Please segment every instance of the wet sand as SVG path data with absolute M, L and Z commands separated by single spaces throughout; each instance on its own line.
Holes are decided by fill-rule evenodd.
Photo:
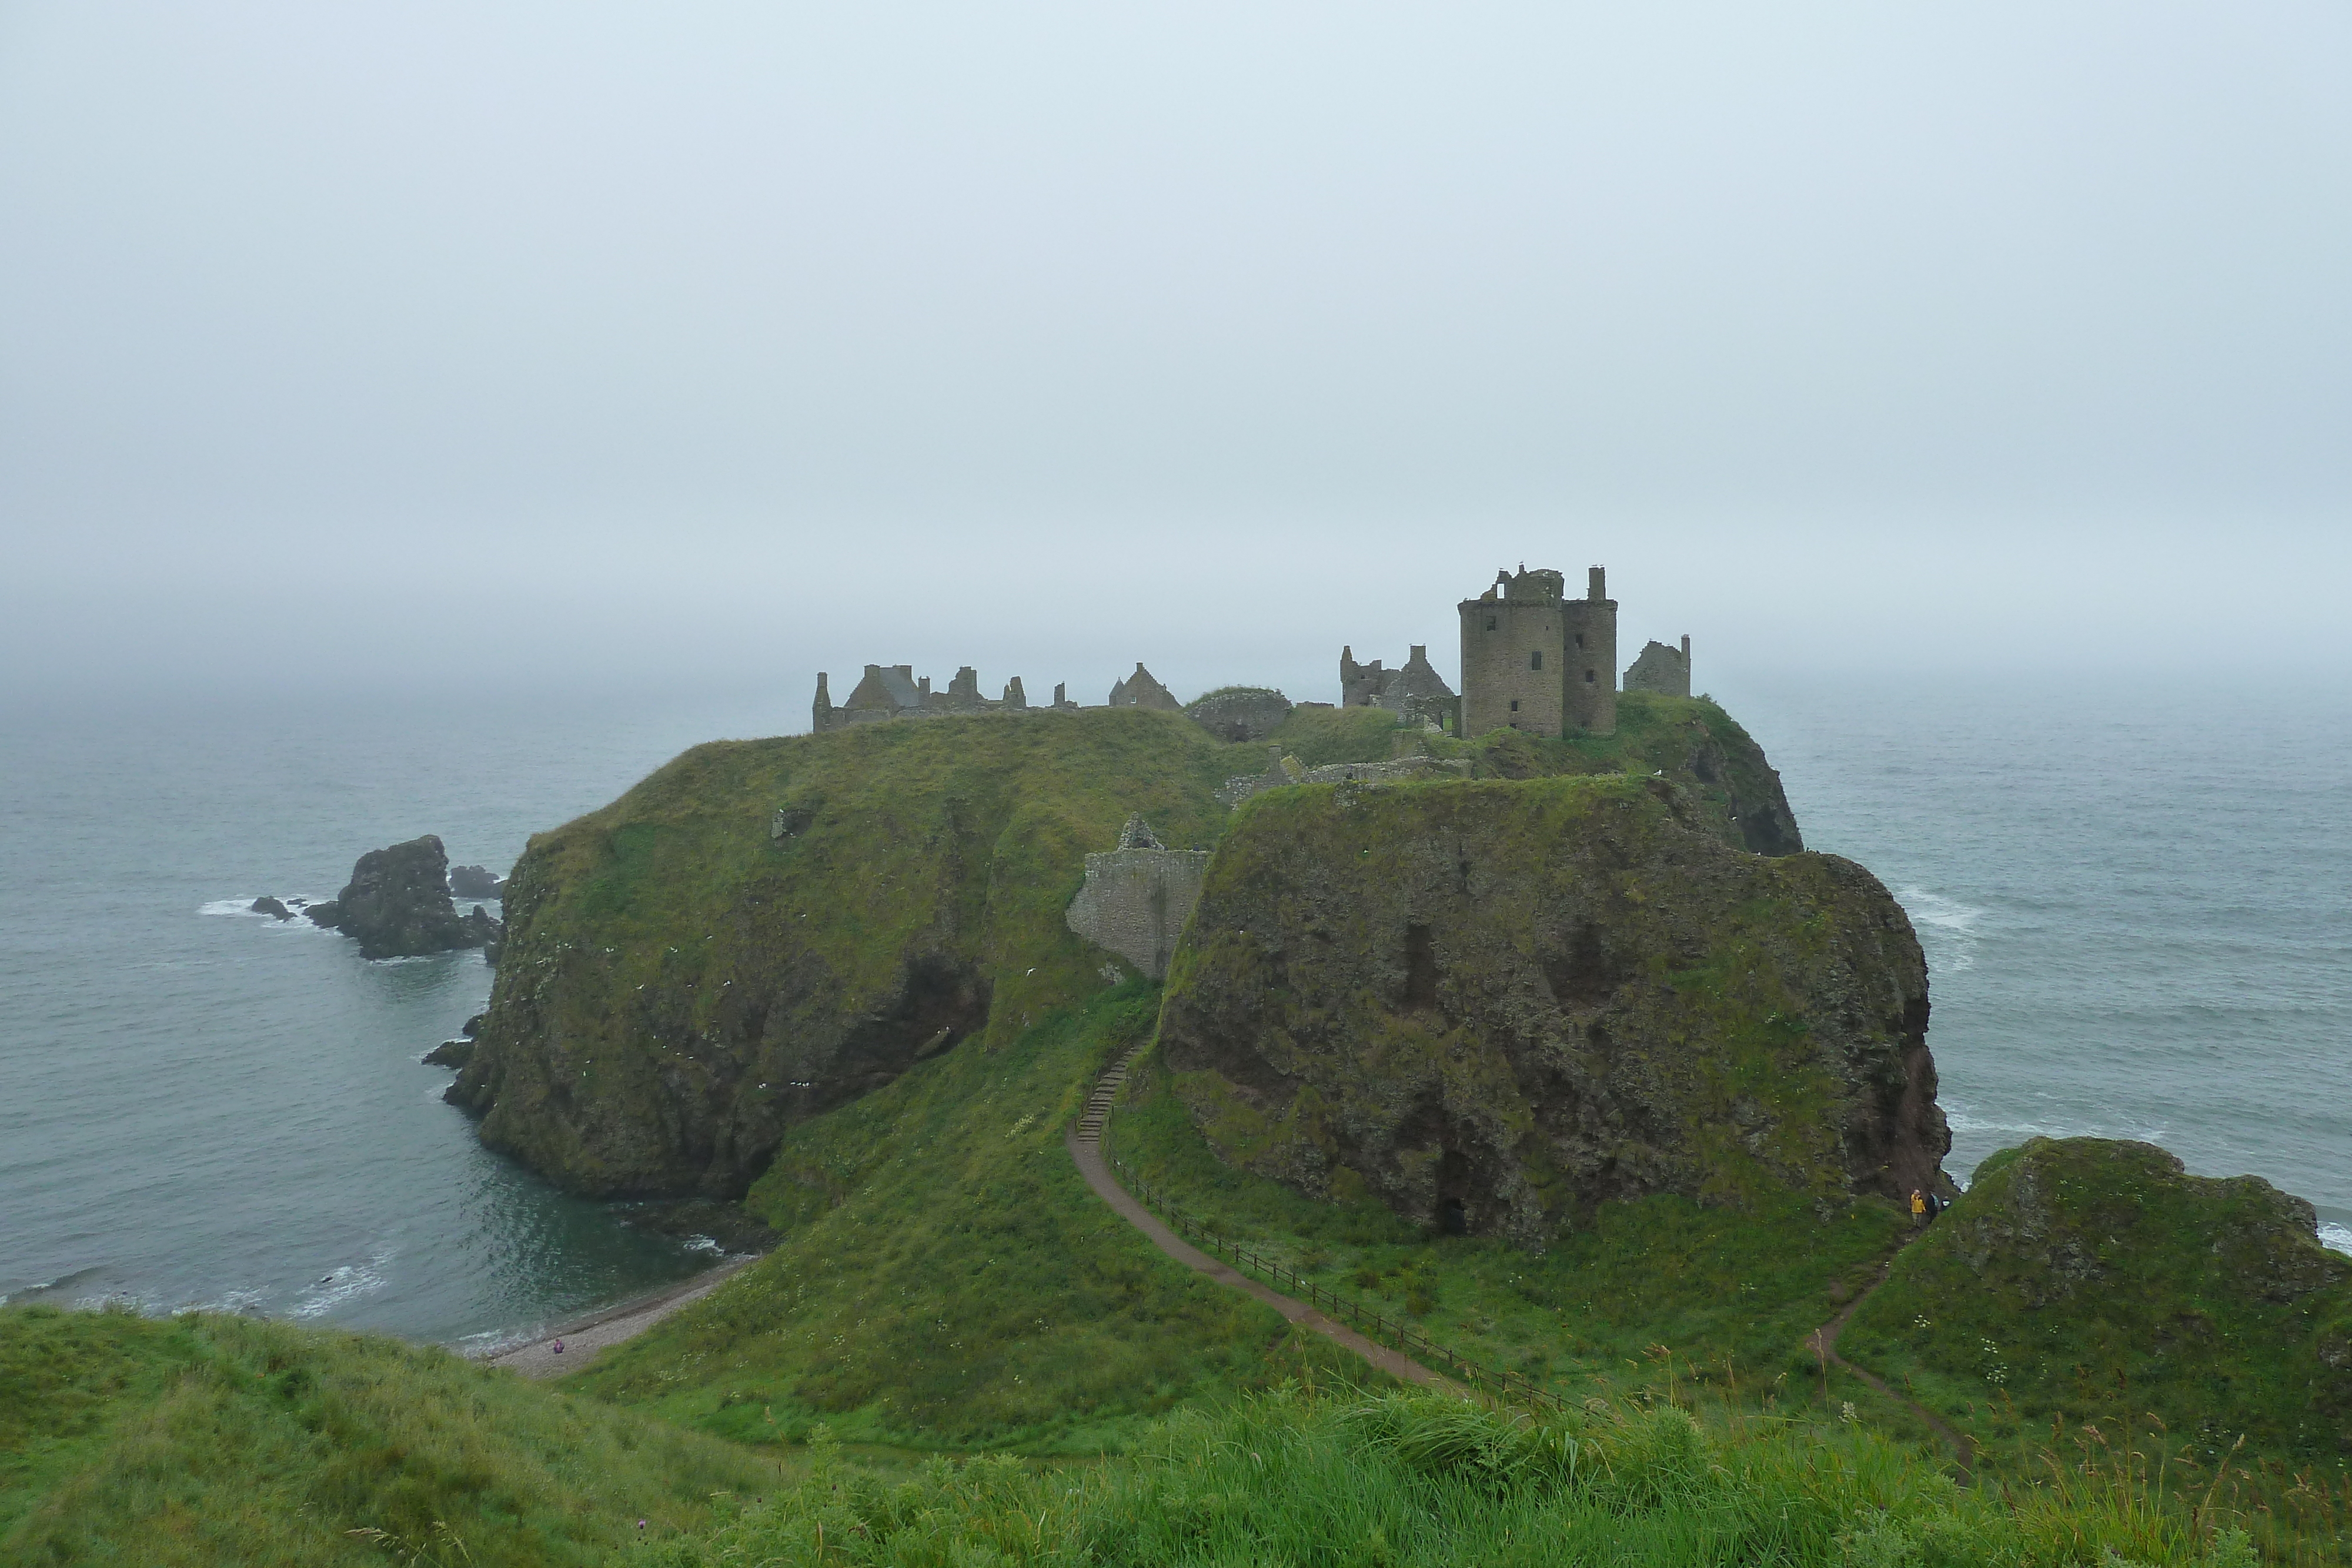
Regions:
M 735 1259 L 656 1295 L 623 1303 L 562 1327 L 537 1340 L 488 1357 L 486 1364 L 507 1368 L 525 1377 L 545 1379 L 579 1370 L 604 1348 L 636 1335 L 670 1314 L 710 1294 L 729 1279 L 758 1259 Z M 564 1348 L 560 1354 L 552 1347 L 560 1341 Z

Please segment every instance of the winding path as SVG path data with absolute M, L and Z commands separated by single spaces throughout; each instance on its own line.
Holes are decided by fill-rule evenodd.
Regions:
M 1097 1082 L 1080 1116 L 1065 1137 L 1074 1162 L 1092 1190 L 1168 1256 L 1230 1288 L 1241 1290 L 1272 1307 L 1289 1321 L 1320 1333 L 1402 1380 L 1420 1385 L 1458 1390 L 1459 1385 L 1390 1347 L 1383 1345 L 1192 1247 L 1169 1229 L 1111 1176 L 1101 1152 L 1100 1138 L 1108 1113 L 1135 1061 L 1148 1049 L 1148 1042 L 1130 1049 Z M 1882 1260 L 1869 1286 L 1830 1322 L 1805 1339 L 1806 1348 L 1908 1409 L 1951 1448 L 1964 1482 L 1973 1480 L 1973 1441 L 1913 1399 L 1892 1389 L 1882 1378 L 1838 1355 L 1834 1344 L 1845 1326 L 1889 1277 L 1894 1258 Z
M 1912 1412 L 1952 1449 L 1964 1484 L 1974 1480 L 1974 1456 L 1973 1439 L 1957 1430 L 1915 1400 L 1897 1392 L 1877 1375 L 1841 1357 L 1835 1350 L 1836 1341 L 1845 1326 L 1887 1280 L 1899 1248 L 1880 1264 L 1869 1286 L 1846 1305 L 1831 1322 L 1805 1338 L 1806 1348 Z M 1916 1231 L 1903 1243 L 1906 1246 L 1921 1233 Z
M 1066 1144 L 1081 1175 L 1097 1197 L 1145 1235 L 1166 1255 L 1222 1284 L 1244 1291 L 1276 1310 L 1290 1322 L 1321 1334 L 1388 1374 L 1412 1385 L 1454 1391 L 1459 1385 L 1394 1349 L 1373 1341 L 1344 1324 L 1203 1253 L 1181 1240 L 1113 1178 L 1100 1152 L 1100 1134 L 1112 1102 L 1136 1060 L 1147 1047 L 1139 1044 L 1122 1056 L 1097 1084 L 1081 1116 L 1066 1135 Z

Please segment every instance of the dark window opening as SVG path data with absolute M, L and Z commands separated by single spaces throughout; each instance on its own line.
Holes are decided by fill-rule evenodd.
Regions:
M 1540 670 L 1542 666 L 1542 654 L 1541 650 L 1531 652 L 1530 660 L 1530 669 Z
M 1574 637 L 1574 643 L 1577 648 L 1581 649 L 1585 646 L 1585 639 L 1583 633 L 1577 633 Z
M 1497 630 L 1497 621 L 1496 617 L 1490 615 L 1486 618 L 1486 629 L 1488 632 Z
M 1512 699 L 1509 704 L 1509 710 L 1515 713 L 1518 711 L 1520 705 L 1518 699 Z
M 1589 669 L 1584 672 L 1584 679 L 1587 684 L 1596 684 L 1596 675 L 1594 671 Z

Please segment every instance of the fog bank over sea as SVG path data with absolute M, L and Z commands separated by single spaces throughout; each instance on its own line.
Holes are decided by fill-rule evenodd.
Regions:
M 567 1198 L 475 1144 L 469 1123 L 437 1099 L 449 1075 L 417 1061 L 486 1000 L 491 973 L 474 952 L 369 966 L 342 937 L 240 913 L 257 894 L 332 896 L 360 852 L 432 831 L 454 860 L 507 868 L 530 833 L 600 805 L 694 741 L 805 728 L 806 677 L 751 695 L 499 697 L 456 690 L 386 702 L 303 696 L 264 705 L 50 706 L 5 715 L 12 744 L 0 752 L 0 829 L 13 851 L 0 906 L 0 1296 L 78 1301 L 121 1296 L 152 1310 L 223 1305 L 478 1345 L 683 1276 L 710 1260 L 710 1247 L 627 1225 L 628 1209 Z M 1934 1045 L 1962 1176 L 1990 1151 L 2041 1132 L 2148 1138 L 2210 1176 L 2253 1172 L 2315 1202 L 2336 1246 L 2352 1240 L 2352 697 L 2272 692 L 2196 698 L 2158 685 L 2057 693 L 1990 691 L 1956 678 L 1880 686 L 1719 678 L 1698 672 L 1780 767 L 1808 844 L 1868 864 L 1909 909 L 1932 963 Z

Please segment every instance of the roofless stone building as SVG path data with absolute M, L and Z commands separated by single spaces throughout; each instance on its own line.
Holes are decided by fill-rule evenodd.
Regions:
M 1606 736 L 1616 728 L 1618 602 L 1607 596 L 1604 567 L 1590 567 L 1584 597 L 1569 599 L 1562 571 L 1522 566 L 1516 572 L 1504 569 L 1480 597 L 1460 601 L 1461 689 L 1458 698 L 1417 643 L 1399 669 L 1356 662 L 1349 645 L 1339 655 L 1341 706 L 1381 706 L 1396 713 L 1400 724 L 1433 725 L 1467 737 L 1507 727 L 1545 737 L 1581 731 Z M 846 700 L 835 706 L 825 673 L 818 674 L 812 727 L 819 732 L 887 719 L 1034 711 L 1016 675 L 995 700 L 982 695 L 975 669 L 963 665 L 943 691 L 913 675 L 909 665 L 869 665 Z M 1227 688 L 1197 705 L 1196 720 L 1226 739 L 1257 738 L 1292 706 L 1272 688 Z M 1685 634 L 1679 649 L 1652 640 L 1623 677 L 1623 689 L 1686 697 L 1692 693 L 1690 640 Z M 1132 674 L 1114 683 L 1106 706 L 1191 712 L 1139 661 Z M 1270 710 L 1244 719 L 1226 710 L 1244 697 Z M 1058 684 L 1047 709 L 1073 711 L 1079 707 Z

